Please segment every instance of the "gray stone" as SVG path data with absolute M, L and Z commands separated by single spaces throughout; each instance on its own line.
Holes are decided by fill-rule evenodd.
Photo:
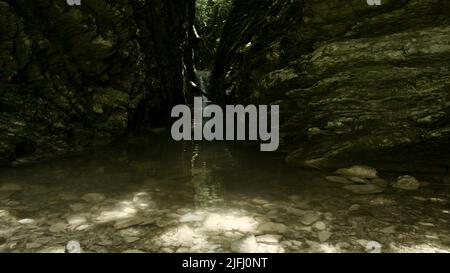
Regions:
M 321 221 L 316 221 L 318 222 L 314 223 L 313 228 L 317 230 L 321 231 L 326 229 L 326 225 L 325 223 Z
M 393 183 L 393 187 L 405 190 L 415 190 L 419 189 L 421 185 L 420 183 L 415 177 L 406 175 L 407 176 L 402 176 L 398 177 L 397 181 Z
M 42 247 L 42 244 L 38 243 L 31 242 L 33 243 L 27 243 L 25 247 L 27 249 L 34 249 Z
M 64 232 L 66 230 L 67 226 L 64 222 L 57 222 L 59 223 L 55 223 L 50 226 L 49 229 L 50 232 L 57 233 Z
M 336 174 L 337 174 L 343 175 L 348 177 L 369 178 L 377 178 L 377 170 L 374 168 L 367 166 L 363 166 L 357 165 L 349 168 L 344 168 L 336 170 Z
M 281 235 L 270 234 L 266 234 L 264 235 L 256 236 L 256 240 L 258 243 L 275 244 L 279 243 L 282 237 Z
M 323 242 L 327 241 L 331 237 L 332 233 L 328 231 L 319 231 L 318 233 L 318 237 L 319 241 L 323 243 Z
M 139 225 L 143 223 L 144 221 L 144 219 L 140 218 L 129 218 L 131 219 L 126 219 L 117 221 L 114 225 L 114 228 L 119 230 Z
M 305 214 L 300 217 L 300 222 L 303 224 L 308 226 L 314 223 L 320 219 L 321 215 L 321 213 L 314 211 L 306 211 Z
M 36 223 L 37 222 L 33 219 L 25 218 L 26 219 L 22 219 L 18 221 L 20 224 L 25 225 L 31 225 Z
M 270 203 L 266 200 L 261 198 L 255 198 L 251 201 L 254 203 L 260 205 L 264 205 Z
M 341 176 L 326 176 L 325 179 L 330 182 L 338 183 L 343 184 L 352 184 L 352 182 L 346 178 Z
M 140 238 L 138 237 L 124 237 L 124 241 L 127 243 L 133 243 L 140 240 Z
M 304 215 L 307 212 L 304 210 L 291 207 L 287 207 L 286 209 L 285 207 L 286 212 L 293 215 L 300 216 Z
M 72 225 L 76 226 L 84 224 L 87 222 L 87 218 L 85 216 L 81 215 L 72 215 L 68 217 L 67 216 L 67 221 L 69 225 Z
M 262 233 L 285 233 L 288 229 L 286 225 L 279 223 L 269 222 L 265 222 L 267 223 L 260 224 L 258 227 L 258 231 Z
M 145 252 L 140 250 L 134 249 L 128 249 L 130 250 L 126 250 L 121 253 L 128 253 L 132 254 L 145 253 Z
M 353 182 L 359 184 L 368 184 L 371 182 L 368 180 L 363 178 L 357 177 L 350 177 L 352 178 L 348 178 Z
M 189 213 L 182 216 L 179 221 L 182 223 L 189 222 L 200 222 L 204 220 L 205 216 L 205 215 L 200 214 L 196 213 Z

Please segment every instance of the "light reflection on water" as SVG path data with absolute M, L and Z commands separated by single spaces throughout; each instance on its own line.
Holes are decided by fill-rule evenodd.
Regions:
M 126 141 L 110 147 L 88 151 L 78 156 L 0 170 L 0 186 L 13 183 L 19 185 L 23 189 L 12 191 L 0 191 L 0 237 L 11 238 L 19 243 L 9 242 L 7 251 L 27 251 L 27 243 L 38 241 L 40 246 L 28 251 L 50 251 L 47 247 L 62 246 L 70 239 L 76 239 L 91 252 L 122 251 L 132 248 L 150 252 L 159 251 L 236 251 L 235 242 L 243 243 L 236 249 L 246 252 L 259 251 L 284 252 L 363 251 L 361 240 L 376 240 L 393 250 L 410 250 L 426 244 L 425 250 L 450 250 L 448 215 L 448 194 L 439 189 L 429 188 L 412 194 L 389 190 L 381 195 L 353 195 L 322 179 L 327 174 L 316 171 L 294 171 L 283 166 L 283 155 L 255 152 L 243 146 L 232 146 L 225 142 L 174 142 L 166 132 L 161 134 L 131 135 Z M 319 231 L 315 226 L 303 224 L 305 215 L 318 215 L 317 221 L 325 223 L 325 230 L 333 235 L 325 242 L 319 242 Z M 282 224 L 279 230 L 261 232 L 258 227 L 267 222 Z M 265 244 L 254 240 L 267 233 L 275 236 L 269 239 L 275 242 Z M 85 197 L 89 192 L 102 195 L 102 200 L 87 201 Z M 398 231 L 393 234 L 379 231 L 393 224 Z M 19 220 L 30 218 L 37 223 L 30 226 L 19 224 Z M 354 211 L 348 209 L 356 203 L 361 209 Z M 131 221 L 140 221 L 127 228 L 121 229 Z M 339 246 L 344 242 L 351 246 L 346 249 Z M 375 206 L 375 201 L 387 203 Z

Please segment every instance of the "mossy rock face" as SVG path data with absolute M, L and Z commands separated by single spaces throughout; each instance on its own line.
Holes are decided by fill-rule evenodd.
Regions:
M 188 48 L 184 32 L 190 8 L 194 6 L 192 1 L 127 1 L 123 0 L 115 1 L 94 0 L 86 1 L 79 7 L 69 7 L 65 1 L 25 0 L 21 1 L 0 1 L 0 164 L 25 156 L 37 157 L 80 149 L 84 146 L 108 142 L 124 133 L 134 121 L 151 122 L 164 118 L 171 106 L 183 101 L 183 82 L 181 57 Z M 151 117 L 141 113 L 152 113 Z
M 450 2 L 443 0 L 382 1 L 382 6 L 368 6 L 365 1 L 343 1 L 337 0 L 317 1 L 237 0 L 225 27 L 215 68 L 213 88 L 217 99 L 225 99 L 231 103 L 251 103 L 268 104 L 277 101 L 281 106 L 281 149 L 288 153 L 287 162 L 294 166 L 308 166 L 333 168 L 356 164 L 374 165 L 381 170 L 421 170 L 443 171 L 450 166 L 449 150 L 450 98 L 449 64 L 450 58 Z

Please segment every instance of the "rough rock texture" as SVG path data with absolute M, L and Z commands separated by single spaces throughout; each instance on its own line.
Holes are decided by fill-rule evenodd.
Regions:
M 446 171 L 449 167 L 450 131 L 449 115 L 450 111 L 450 2 L 445 0 L 383 0 L 381 6 L 369 6 L 365 0 L 312 0 L 308 1 L 256 0 L 237 0 L 225 28 L 215 67 L 213 88 L 217 100 L 245 103 L 280 103 L 281 110 L 283 142 L 281 147 L 289 153 L 286 161 L 295 166 L 340 167 L 355 163 L 371 164 L 383 170 L 391 169 L 414 170 Z
M 131 125 L 145 122 L 166 121 L 171 106 L 184 101 L 183 94 L 184 80 L 182 70 L 183 56 L 189 56 L 189 21 L 195 1 L 164 0 L 138 1 L 116 1 L 96 0 L 82 1 L 81 7 L 68 7 L 65 1 L 37 0 L 11 0 L 0 3 L 0 164 L 23 156 L 49 154 L 107 142 L 120 135 Z

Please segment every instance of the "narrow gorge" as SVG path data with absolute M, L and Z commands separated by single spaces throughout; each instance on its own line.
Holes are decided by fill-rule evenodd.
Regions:
M 319 252 L 371 252 L 374 245 L 379 252 L 450 252 L 450 2 L 446 0 L 381 0 L 379 5 L 366 0 L 81 0 L 79 7 L 60 0 L 0 0 L 0 252 L 70 252 L 74 243 L 78 252 L 229 252 L 252 253 Z M 279 149 L 273 152 L 261 152 L 255 142 L 237 141 L 175 141 L 171 135 L 172 110 L 177 104 L 193 107 L 194 97 L 203 97 L 205 105 L 279 105 Z

